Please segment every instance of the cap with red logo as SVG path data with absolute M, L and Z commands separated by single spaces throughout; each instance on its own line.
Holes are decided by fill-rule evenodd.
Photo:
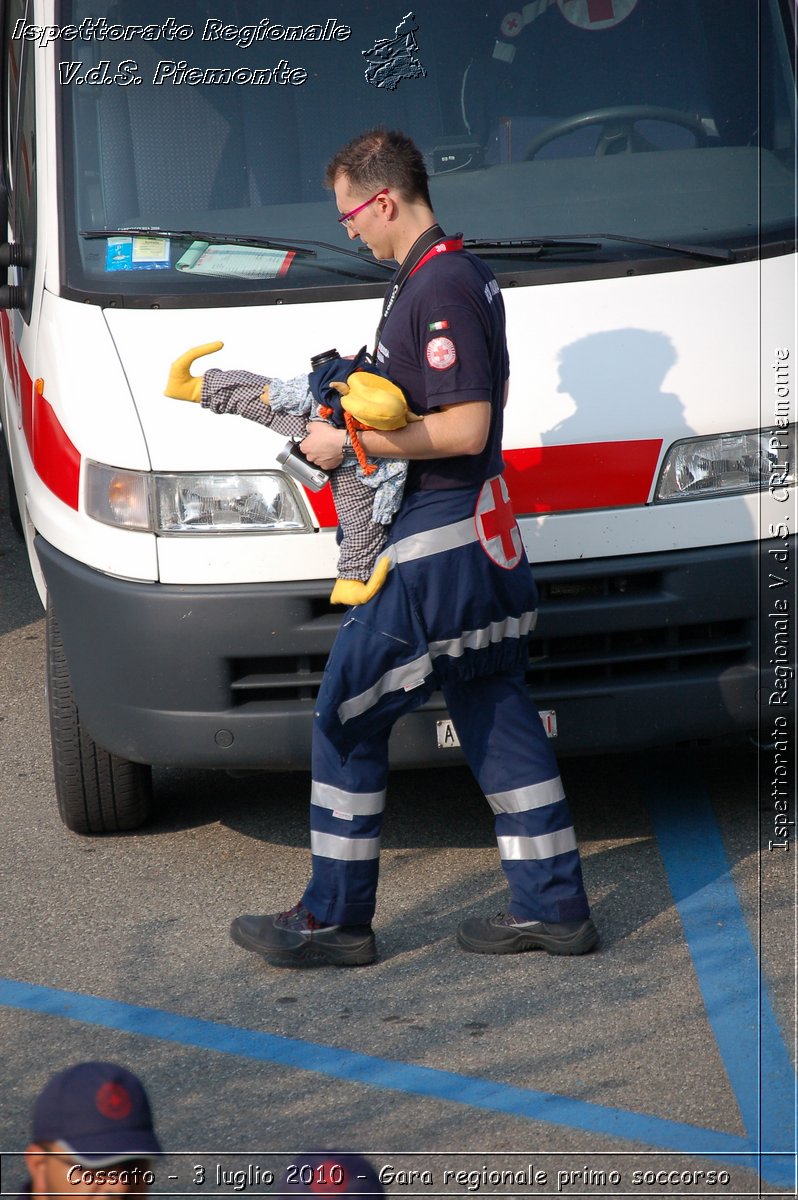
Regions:
M 77 1161 L 95 1166 L 104 1166 L 160 1152 L 161 1147 L 155 1135 L 151 1109 L 144 1087 L 138 1078 L 125 1068 L 113 1063 L 96 1061 L 79 1063 L 54 1075 L 45 1086 L 34 1104 L 32 1140 L 37 1143 L 52 1141 L 60 1143 Z

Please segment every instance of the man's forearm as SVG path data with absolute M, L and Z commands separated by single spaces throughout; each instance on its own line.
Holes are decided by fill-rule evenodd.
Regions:
M 428 414 L 423 421 L 413 423 L 395 431 L 364 430 L 358 436 L 368 456 L 420 460 L 475 454 L 480 453 L 486 443 L 490 422 L 490 404 L 486 401 L 466 403 Z
M 427 459 L 477 454 L 485 447 L 490 425 L 491 407 L 489 401 L 468 401 L 427 415 L 423 421 L 412 423 L 396 431 L 363 430 L 358 436 L 366 453 L 370 458 Z M 310 421 L 307 435 L 300 448 L 311 462 L 325 470 L 334 470 L 341 462 L 344 432 L 322 421 Z

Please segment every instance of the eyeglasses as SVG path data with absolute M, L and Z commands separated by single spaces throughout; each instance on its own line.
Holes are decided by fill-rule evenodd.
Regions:
M 380 196 L 388 193 L 389 188 L 384 188 L 360 205 L 338 218 L 338 223 L 348 226 L 352 218 L 375 201 Z

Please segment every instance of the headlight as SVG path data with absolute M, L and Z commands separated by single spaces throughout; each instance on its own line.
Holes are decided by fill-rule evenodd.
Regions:
M 277 473 L 249 474 L 180 475 L 155 477 L 156 516 L 156 533 L 227 533 L 265 531 L 304 531 L 309 527 L 292 486 Z
M 773 486 L 788 487 L 795 485 L 795 437 L 796 425 L 779 430 L 754 430 L 690 439 L 674 443 L 665 457 L 654 497 L 654 502 L 704 498 L 762 490 Z
M 85 482 L 85 505 L 87 513 L 96 520 L 124 528 L 150 531 L 159 534 L 223 534 L 257 532 L 308 532 L 311 527 L 293 484 L 284 474 L 275 472 L 192 474 L 155 474 L 119 469 L 88 461 Z

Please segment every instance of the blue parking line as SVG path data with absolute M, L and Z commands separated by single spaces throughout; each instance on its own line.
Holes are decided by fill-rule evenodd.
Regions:
M 655 833 L 707 1014 L 750 1143 L 765 1155 L 760 1172 L 767 1181 L 795 1187 L 796 1141 L 796 1105 L 798 1082 L 761 973 L 757 956 L 742 913 L 709 797 L 701 782 L 694 775 L 687 786 L 652 770 L 644 782 Z
M 645 1149 L 696 1155 L 755 1170 L 772 1186 L 795 1188 L 797 1079 L 759 968 L 757 956 L 745 923 L 707 792 L 694 777 L 686 788 L 652 771 L 644 783 L 656 837 L 710 1024 L 746 1131 L 744 1137 L 558 1095 L 509 1085 L 177 1014 L 173 1012 L 0 978 L 0 1006 L 310 1072 L 348 1082 L 509 1115 L 633 1143 Z
M 0 1006 L 28 1011 L 141 1036 L 311 1072 L 367 1086 L 505 1114 L 635 1143 L 644 1148 L 688 1153 L 755 1170 L 758 1161 L 747 1138 L 536 1090 L 519 1088 L 466 1075 L 389 1060 L 348 1050 L 185 1016 L 176 1013 L 8 979 L 0 981 Z

